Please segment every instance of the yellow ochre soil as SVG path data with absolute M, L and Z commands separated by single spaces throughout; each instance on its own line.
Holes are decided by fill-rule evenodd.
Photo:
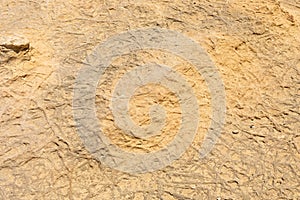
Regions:
M 5 200 L 32 199 L 162 200 L 241 199 L 300 199 L 300 2 L 296 0 L 210 0 L 206 1 L 184 0 L 138 0 L 112 1 L 47 0 L 43 1 L 1 0 L 0 7 L 0 198 Z M 97 110 L 96 114 L 103 132 L 113 143 L 128 152 L 147 153 L 161 149 L 173 140 L 180 128 L 181 110 L 177 96 L 166 87 L 156 84 L 141 86 L 130 100 L 129 114 L 134 122 L 140 126 L 150 125 L 149 108 L 155 103 L 162 105 L 166 112 L 165 126 L 155 135 L 147 139 L 136 138 L 125 133 L 115 124 L 110 105 L 113 90 L 119 79 L 132 68 L 150 62 L 170 66 L 185 78 L 192 88 L 199 104 L 199 126 L 192 144 L 180 158 L 161 170 L 140 174 L 129 174 L 111 168 L 95 159 L 87 149 L 77 133 L 72 108 L 74 83 L 80 68 L 84 65 L 86 56 L 92 53 L 96 46 L 110 37 L 125 31 L 149 27 L 157 27 L 176 31 L 195 41 L 204 48 L 214 63 L 223 80 L 226 94 L 226 121 L 219 139 L 210 154 L 201 160 L 198 153 L 211 121 L 211 95 L 204 80 L 192 64 L 170 52 L 158 50 L 143 50 L 120 56 L 111 63 L 98 83 L 95 99 Z

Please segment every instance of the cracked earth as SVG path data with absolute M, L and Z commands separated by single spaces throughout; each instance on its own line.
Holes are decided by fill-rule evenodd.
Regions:
M 193 0 L 131 1 L 90 1 L 34 0 L 30 1 L 16 0 L 1 0 L 0 7 L 0 189 L 0 199 L 66 199 L 141 200 L 258 199 L 300 199 L 300 4 L 299 0 L 217 0 L 199 1 Z M 77 74 L 85 59 L 99 43 L 116 34 L 126 31 L 148 27 L 159 27 L 176 31 L 194 40 L 205 49 L 217 68 L 224 83 L 226 95 L 226 122 L 217 143 L 207 157 L 200 159 L 198 151 L 209 126 L 211 118 L 211 110 L 210 95 L 204 80 L 191 64 L 169 52 L 153 51 L 141 51 L 122 56 L 115 60 L 105 72 L 97 87 L 96 96 L 97 116 L 105 134 L 114 144 L 127 151 L 145 153 L 158 150 L 170 142 L 176 134 L 180 126 L 180 109 L 176 96 L 166 88 L 152 83 L 138 89 L 136 96 L 131 97 L 129 114 L 139 126 L 150 124 L 149 107 L 154 103 L 160 103 L 166 110 L 166 126 L 154 137 L 146 141 L 126 135 L 116 126 L 108 103 L 114 86 L 124 73 L 135 66 L 149 62 L 158 62 L 168 65 L 184 76 L 195 92 L 200 109 L 200 123 L 193 143 L 181 157 L 165 168 L 154 172 L 134 175 L 112 169 L 95 159 L 86 149 L 76 131 L 76 125 L 73 117 L 72 104 L 74 84 Z

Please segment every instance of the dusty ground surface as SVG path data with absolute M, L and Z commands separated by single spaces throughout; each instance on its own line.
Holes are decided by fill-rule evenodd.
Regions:
M 84 1 L 74 0 L 70 1 L 54 0 L 40 1 L 0 0 L 0 31 L 1 35 L 0 76 L 0 199 L 127 199 L 142 200 L 167 199 L 300 199 L 300 28 L 300 4 L 299 0 L 265 1 L 260 0 L 158 1 Z M 72 103 L 73 87 L 76 76 L 86 56 L 101 42 L 113 35 L 127 30 L 146 27 L 160 27 L 178 31 L 199 43 L 208 53 L 216 65 L 223 79 L 226 91 L 226 123 L 217 144 L 208 157 L 199 160 L 198 150 L 204 137 L 210 121 L 210 96 L 203 80 L 188 63 L 165 52 L 140 52 L 119 58 L 105 74 L 105 81 L 99 82 L 96 101 L 97 115 L 105 133 L 114 143 L 127 150 L 143 153 L 156 150 L 170 142 L 178 130 L 180 110 L 175 96 L 168 89 L 155 85 L 150 85 L 140 88 L 139 95 L 134 96 L 131 101 L 130 114 L 137 124 L 142 125 L 149 123 L 148 112 L 150 103 L 159 102 L 165 106 L 167 112 L 166 125 L 160 134 L 148 141 L 140 140 L 126 136 L 115 126 L 105 97 L 109 97 L 116 80 L 128 69 L 139 63 L 158 61 L 172 66 L 186 78 L 193 86 L 200 106 L 201 118 L 199 129 L 193 143 L 183 156 L 171 165 L 159 171 L 144 174 L 132 175 L 111 169 L 94 159 L 84 146 L 77 133 L 72 113 Z M 24 38 L 15 46 L 7 43 L 14 34 Z

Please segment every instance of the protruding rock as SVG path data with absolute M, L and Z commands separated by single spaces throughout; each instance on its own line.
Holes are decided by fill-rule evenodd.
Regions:
M 25 38 L 21 36 L 14 35 L 11 35 L 7 36 L 0 36 L 0 46 L 5 47 L 7 49 L 12 50 L 17 53 L 20 53 L 18 52 L 23 51 L 29 49 L 30 44 L 28 39 Z

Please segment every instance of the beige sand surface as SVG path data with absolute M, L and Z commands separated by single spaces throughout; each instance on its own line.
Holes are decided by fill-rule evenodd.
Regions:
M 0 191 L 0 199 L 60 199 L 147 200 L 254 199 L 300 199 L 300 2 L 296 0 L 210 0 L 206 1 L 186 0 L 150 0 L 100 1 L 58 0 L 32 1 L 14 0 L 0 0 Z M 73 89 L 76 76 L 85 59 L 99 43 L 118 33 L 144 27 L 159 27 L 176 31 L 194 40 L 206 50 L 220 72 L 226 91 L 226 122 L 219 140 L 207 157 L 200 159 L 198 152 L 209 126 L 211 118 L 211 97 L 204 80 L 190 63 L 170 53 L 161 51 L 141 51 L 119 57 L 105 72 L 97 87 L 96 96 L 97 116 L 105 134 L 115 144 L 126 151 L 145 153 L 161 149 L 174 138 L 180 126 L 180 117 L 181 113 L 178 98 L 167 88 L 153 83 L 140 88 L 130 101 L 130 116 L 140 126 L 150 124 L 149 109 L 153 103 L 160 103 L 166 110 L 166 126 L 156 135 L 147 140 L 132 137 L 127 135 L 115 125 L 113 116 L 109 107 L 109 101 L 116 83 L 127 71 L 140 64 L 151 62 L 158 62 L 170 66 L 184 77 L 192 87 L 200 108 L 200 118 L 199 127 L 193 142 L 182 157 L 163 169 L 149 173 L 132 175 L 112 169 L 95 159 L 86 149 L 77 133 L 72 112 Z

